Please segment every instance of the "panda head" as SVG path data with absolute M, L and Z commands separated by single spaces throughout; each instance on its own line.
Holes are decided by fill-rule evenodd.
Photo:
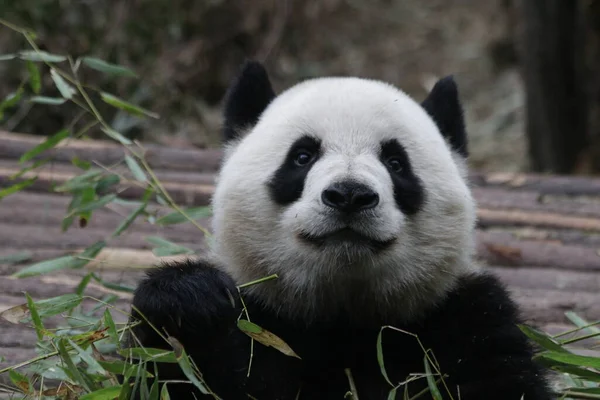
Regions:
M 403 306 L 407 317 L 444 296 L 459 276 L 472 268 L 474 203 L 465 180 L 466 135 L 456 85 L 451 77 L 440 80 L 423 103 L 419 104 L 397 88 L 383 82 L 349 77 L 309 79 L 276 96 L 264 68 L 256 62 L 247 62 L 228 92 L 225 107 L 225 155 L 213 198 L 215 246 L 215 255 L 240 284 L 277 273 L 277 280 L 251 286 L 251 291 L 267 305 L 284 312 L 314 316 L 321 312 L 329 315 L 344 308 L 378 314 Z

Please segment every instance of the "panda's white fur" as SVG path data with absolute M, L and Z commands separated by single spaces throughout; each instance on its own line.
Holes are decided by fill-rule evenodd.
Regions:
M 359 318 L 402 308 L 407 319 L 439 300 L 450 290 L 458 277 L 477 268 L 472 259 L 474 244 L 475 205 L 465 179 L 465 167 L 460 156 L 454 154 L 433 120 L 420 105 L 405 93 L 386 83 L 358 78 L 320 78 L 303 82 L 278 95 L 262 114 L 258 122 L 227 148 L 213 198 L 214 257 L 238 283 L 253 281 L 277 273 L 278 279 L 250 287 L 267 306 L 278 312 L 309 319 L 317 314 L 325 315 L 344 307 Z M 328 214 L 320 194 L 330 183 L 341 178 L 350 178 L 368 185 L 379 193 L 380 201 L 368 218 L 357 218 L 351 223 L 353 228 L 375 239 L 397 239 L 391 247 L 376 254 L 359 243 L 332 245 L 317 249 L 298 239 L 300 230 L 318 234 L 339 228 L 340 221 Z M 290 146 L 305 133 L 321 138 L 324 152 L 308 173 L 301 198 L 287 207 L 276 205 L 270 197 L 266 183 L 282 163 Z M 421 210 L 409 218 L 400 211 L 395 203 L 390 175 L 377 156 L 380 142 L 396 138 L 409 154 L 413 171 L 421 179 L 426 197 Z

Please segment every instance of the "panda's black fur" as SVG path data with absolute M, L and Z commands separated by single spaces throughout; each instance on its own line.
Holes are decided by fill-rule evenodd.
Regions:
M 133 305 L 160 330 L 178 339 L 199 368 L 208 387 L 223 400 L 252 399 L 262 400 L 281 399 L 343 399 L 351 389 L 349 376 L 353 379 L 359 400 L 387 399 L 392 387 L 383 374 L 377 355 L 377 338 L 382 331 L 383 362 L 388 379 L 396 385 L 425 370 L 424 353 L 414 334 L 438 363 L 445 378 L 438 385 L 443 399 L 449 399 L 448 389 L 456 400 L 547 400 L 552 398 L 543 370 L 532 361 L 533 351 L 531 344 L 517 326 L 521 321 L 517 307 L 496 277 L 482 272 L 462 275 L 445 298 L 427 313 L 405 322 L 399 309 L 398 317 L 358 319 L 344 313 L 306 321 L 301 318 L 274 313 L 256 293 L 241 289 L 242 298 L 252 321 L 285 341 L 299 357 L 286 355 L 276 349 L 254 342 L 250 374 L 248 378 L 251 339 L 237 327 L 237 320 L 243 313 L 236 282 L 225 272 L 206 261 L 188 261 L 164 266 L 151 270 L 136 290 Z M 234 140 L 239 130 L 252 125 L 275 96 L 261 65 L 249 62 L 230 90 L 225 108 L 225 140 Z M 467 140 L 455 83 L 451 77 L 439 81 L 422 105 L 457 152 L 467 155 Z M 299 196 L 297 186 L 303 184 L 302 177 L 297 177 L 296 188 L 282 177 L 275 177 L 271 183 L 275 200 L 284 206 Z M 132 330 L 135 336 L 146 348 L 171 348 L 152 328 L 143 323 Z M 171 399 L 213 398 L 187 383 L 168 383 Z M 422 377 L 397 388 L 397 399 L 413 396 L 427 388 L 426 379 Z M 158 377 L 162 380 L 187 380 L 177 364 L 160 364 Z M 400 205 L 410 212 L 418 212 L 424 194 L 415 177 L 409 204 Z M 431 394 L 425 393 L 420 399 L 432 398 Z

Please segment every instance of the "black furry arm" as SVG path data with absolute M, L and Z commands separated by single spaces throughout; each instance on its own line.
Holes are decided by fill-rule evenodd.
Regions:
M 242 355 L 248 353 L 249 345 L 246 337 L 235 325 L 240 312 L 239 297 L 233 280 L 225 273 L 204 262 L 189 261 L 164 266 L 151 270 L 137 288 L 134 296 L 132 316 L 143 322 L 133 329 L 133 334 L 144 347 L 170 349 L 170 345 L 148 324 L 139 315 L 137 310 L 165 336 L 172 336 L 179 340 L 188 354 L 193 359 L 211 390 L 224 399 L 244 398 L 245 370 L 248 360 Z M 197 398 L 205 398 L 190 384 L 169 385 L 171 398 L 184 399 L 193 399 L 192 391 Z M 177 364 L 160 363 L 159 372 L 159 379 L 187 380 Z M 140 345 L 131 343 L 132 348 Z
M 457 289 L 452 292 L 442 308 L 436 311 L 435 315 L 428 319 L 428 326 L 423 329 L 427 333 L 424 341 L 436 350 L 435 356 L 441 367 L 441 372 L 449 375 L 447 383 L 455 398 L 466 400 L 484 399 L 491 400 L 520 400 L 524 394 L 524 400 L 548 400 L 552 399 L 543 371 L 532 359 L 533 347 L 517 325 L 521 323 L 517 308 L 502 285 L 494 276 L 483 274 L 462 279 Z M 458 384 L 460 392 L 460 398 L 455 392 Z

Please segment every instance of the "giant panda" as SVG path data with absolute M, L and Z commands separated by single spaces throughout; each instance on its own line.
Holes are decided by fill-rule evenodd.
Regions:
M 441 399 L 472 400 L 545 400 L 551 398 L 545 371 L 532 360 L 534 350 L 518 327 L 520 311 L 495 276 L 480 269 L 474 260 L 475 205 L 466 179 L 467 137 L 456 84 L 451 75 L 438 81 L 421 104 L 387 82 L 351 77 L 310 78 L 276 95 L 263 64 L 248 60 L 228 90 L 224 110 L 224 155 L 212 200 L 212 248 L 205 258 L 163 265 L 149 271 L 134 292 L 133 315 L 142 322 L 133 328 L 133 338 L 144 347 L 171 349 L 167 336 L 177 339 L 201 373 L 208 395 L 190 383 L 177 364 L 161 363 L 156 373 L 167 385 L 171 399 L 218 398 L 229 400 L 353 399 L 431 398 L 426 371 L 435 382 Z M 247 319 L 284 342 L 289 348 L 255 339 L 238 327 L 238 319 Z M 275 279 L 259 280 L 276 274 Z

